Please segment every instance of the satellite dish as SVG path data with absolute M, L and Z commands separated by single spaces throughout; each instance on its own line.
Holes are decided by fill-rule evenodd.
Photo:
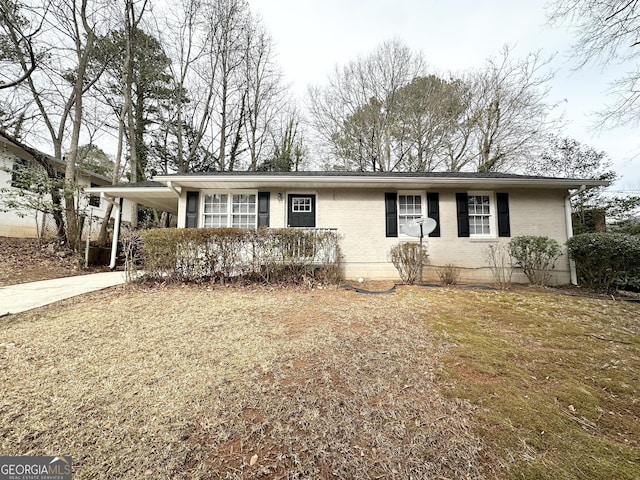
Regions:
M 420 238 L 426 236 L 432 232 L 436 228 L 437 224 L 435 220 L 431 218 L 422 218 L 421 220 L 415 221 L 410 222 L 401 226 L 401 232 L 409 236 L 414 237 Z
M 420 237 L 421 235 L 421 230 L 420 225 L 414 222 L 412 222 L 405 224 L 401 225 L 401 232 L 406 235 L 413 237 Z
M 427 235 L 431 233 L 436 229 L 437 223 L 433 218 L 425 218 L 425 220 L 423 226 L 423 235 Z

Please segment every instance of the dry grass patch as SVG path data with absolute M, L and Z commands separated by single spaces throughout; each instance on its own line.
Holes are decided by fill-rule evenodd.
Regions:
M 0 382 L 4 394 L 0 406 L 0 455 L 72 454 L 76 478 L 212 478 L 481 478 L 481 444 L 472 431 L 470 406 L 466 401 L 443 397 L 434 378 L 445 347 L 425 329 L 419 315 L 434 316 L 438 313 L 421 299 L 418 309 L 402 305 L 400 296 L 367 296 L 345 291 L 309 291 L 185 288 L 153 289 L 122 287 L 99 293 L 3 319 L 0 329 Z
M 530 479 L 639 479 L 640 472 L 640 304 L 529 292 L 509 292 L 434 290 L 429 292 L 413 289 L 402 291 L 403 301 L 414 306 L 427 305 L 437 315 L 424 315 L 425 323 L 452 347 L 442 358 L 445 364 L 441 379 L 449 384 L 449 396 L 469 400 L 480 408 L 475 412 L 477 431 L 491 452 L 487 465 L 500 466 L 492 474 L 499 478 Z

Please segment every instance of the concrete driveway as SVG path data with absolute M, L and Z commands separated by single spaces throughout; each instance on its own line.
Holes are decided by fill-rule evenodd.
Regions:
M 79 295 L 125 283 L 125 273 L 117 271 L 76 276 L 0 287 L 0 317 L 5 315 L 18 313 Z

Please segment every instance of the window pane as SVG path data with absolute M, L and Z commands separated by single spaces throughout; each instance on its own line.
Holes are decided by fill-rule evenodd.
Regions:
M 312 212 L 312 201 L 311 197 L 297 197 L 292 199 L 292 212 Z
M 222 228 L 227 227 L 227 215 L 206 215 L 204 218 L 204 228 Z
M 487 195 L 469 195 L 468 198 L 469 229 L 471 235 L 491 235 L 490 220 L 490 197 Z
M 401 226 L 413 222 L 422 217 L 422 199 L 421 195 L 398 195 L 398 224 Z
M 231 226 L 235 228 L 254 228 L 256 225 L 256 218 L 255 214 L 256 210 L 256 200 L 257 196 L 254 194 L 235 194 L 231 197 L 233 202 L 232 209 Z

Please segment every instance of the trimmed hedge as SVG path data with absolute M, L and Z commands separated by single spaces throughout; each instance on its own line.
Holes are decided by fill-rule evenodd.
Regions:
M 146 277 L 158 281 L 198 282 L 211 281 L 258 281 L 270 283 L 298 283 L 309 280 L 333 283 L 340 282 L 340 262 L 339 237 L 336 231 L 325 230 L 277 229 L 262 229 L 254 230 L 230 228 L 186 229 L 167 229 L 153 229 L 140 232 L 141 243 L 138 252 Z
M 579 283 L 595 290 L 602 291 L 611 291 L 614 287 L 623 288 L 640 286 L 640 237 L 626 234 L 608 233 L 587 233 L 574 236 L 567 241 L 567 245 L 570 257 L 576 262 L 576 271 Z

